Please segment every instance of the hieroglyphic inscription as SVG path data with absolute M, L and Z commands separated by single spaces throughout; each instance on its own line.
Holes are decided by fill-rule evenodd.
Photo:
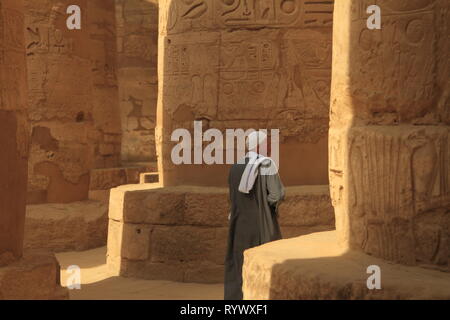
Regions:
M 276 90 L 279 84 L 280 77 L 276 72 L 276 65 L 279 64 L 279 50 L 274 41 L 260 37 L 262 39 L 246 39 L 249 41 L 230 41 L 222 43 L 221 52 L 219 103 L 220 116 L 225 118 L 248 117 L 254 118 L 255 111 L 260 118 L 267 118 L 268 109 L 275 106 L 277 97 Z
M 219 63 L 218 64 L 219 52 L 219 43 L 217 35 L 207 35 L 203 38 L 199 38 L 194 41 L 187 38 L 175 36 L 165 40 L 165 52 L 164 73 L 165 81 L 167 106 L 170 106 L 171 112 L 176 112 L 180 107 L 189 106 L 196 117 L 211 117 L 215 116 L 217 108 L 217 90 Z
M 61 30 L 54 27 L 50 27 L 44 25 L 29 27 L 27 29 L 29 36 L 32 40 L 27 44 L 27 56 L 33 55 L 36 53 L 56 53 L 60 54 L 69 53 L 73 51 L 73 40 L 64 36 Z
M 228 1 L 218 1 L 214 2 L 216 11 L 216 18 L 220 24 L 227 26 L 246 26 L 269 25 L 273 26 L 280 25 L 288 25 L 293 23 L 299 18 L 301 6 L 299 1 L 291 0 L 248 0 L 236 1 L 230 0 Z
M 414 252 L 414 246 L 426 240 L 428 247 L 418 246 L 422 260 L 425 255 L 431 261 L 439 250 L 448 255 L 448 248 L 438 244 L 445 240 L 446 235 L 445 216 L 445 209 L 450 203 L 449 174 L 450 155 L 448 147 L 449 137 L 447 130 L 435 128 L 406 128 L 374 126 L 356 130 L 350 135 L 349 164 L 349 199 L 351 226 L 353 241 L 360 244 L 366 251 L 387 259 L 412 264 L 418 259 Z M 432 225 L 442 219 L 441 223 Z
M 332 21 L 334 0 L 323 1 L 321 0 L 212 0 L 208 1 L 204 0 L 198 0 L 186 1 L 166 1 L 165 5 L 162 9 L 165 14 L 162 18 L 166 20 L 166 30 L 176 32 L 182 30 L 188 30 L 193 28 L 208 29 L 214 28 L 259 27 L 281 28 L 282 27 L 301 27 L 305 28 L 314 27 L 332 27 Z
M 228 1 L 215 1 L 215 16 L 219 24 L 226 26 L 269 26 L 273 27 L 292 26 L 299 24 L 304 27 L 331 26 L 332 22 L 333 9 L 334 1 L 306 0 L 302 1 L 298 0 L 230 0 Z
M 398 122 L 413 119 L 424 114 L 424 110 L 429 109 L 433 103 L 435 92 L 435 72 L 436 59 L 433 53 L 435 37 L 433 19 L 433 12 L 428 10 L 429 6 L 433 1 L 390 2 L 386 0 L 381 7 L 383 14 L 383 27 L 379 30 L 375 31 L 367 29 L 365 20 L 367 16 L 363 10 L 364 3 L 360 8 L 359 20 L 353 22 L 354 28 L 359 28 L 359 33 L 354 35 L 354 39 L 359 56 L 355 70 L 361 71 L 361 78 L 371 90 L 360 94 L 375 99 L 368 99 L 367 106 L 367 112 L 374 115 L 374 121 L 380 123 L 394 121 Z M 378 72 L 382 68 L 383 72 Z

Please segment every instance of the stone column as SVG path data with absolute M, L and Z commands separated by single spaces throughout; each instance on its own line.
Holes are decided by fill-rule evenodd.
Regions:
M 122 145 L 121 158 L 123 162 L 156 162 L 155 139 L 154 130 L 156 122 L 156 111 L 158 91 L 157 66 L 158 40 L 158 0 L 145 1 L 135 0 L 115 0 L 116 6 L 117 52 L 117 68 L 119 91 L 119 104 L 121 113 L 122 135 Z
M 115 0 L 25 0 L 25 35 L 27 52 L 29 115 L 31 138 L 29 166 L 28 204 L 51 203 L 69 203 L 88 199 L 90 188 L 90 177 L 93 170 L 101 168 L 114 168 L 120 166 L 121 134 L 116 66 Z M 68 29 L 67 24 L 67 8 L 71 5 L 78 5 L 81 11 L 81 29 Z
M 248 250 L 244 253 L 243 286 L 244 299 L 448 299 L 450 291 L 449 255 L 450 195 L 449 82 L 448 1 L 434 0 L 401 1 L 397 0 L 341 0 L 335 2 L 331 102 L 329 141 L 329 164 L 330 190 L 336 218 L 336 231 L 311 234 L 293 239 L 278 241 Z M 370 30 L 367 26 L 367 7 L 377 5 L 381 10 L 381 29 Z M 371 268 L 381 277 L 381 288 L 374 289 L 369 286 Z M 428 270 L 423 267 L 445 271 Z
M 159 73 L 159 94 L 156 139 L 160 173 L 165 186 L 180 185 L 225 186 L 227 182 L 228 165 L 205 165 L 201 158 L 195 165 L 192 151 L 191 159 L 192 165 L 174 165 L 171 159 L 171 152 L 176 143 L 171 142 L 171 133 L 179 128 L 189 129 L 193 138 L 193 120 L 203 121 L 203 132 L 210 128 L 219 129 L 225 137 L 225 129 L 280 129 L 280 173 L 285 185 L 300 185 L 327 184 L 327 133 L 329 118 L 329 97 L 331 78 L 331 48 L 333 1 L 278 0 L 274 1 L 241 1 L 203 0 L 188 1 L 162 0 L 160 4 Z
M 448 265 L 450 252 L 450 119 L 449 90 L 449 2 L 444 0 L 396 1 L 385 0 L 371 1 L 336 1 L 333 50 L 333 77 L 331 97 L 331 126 L 329 136 L 329 175 L 339 237 L 343 245 L 384 259 L 411 265 L 430 265 L 445 269 Z M 381 29 L 370 30 L 367 26 L 367 8 L 374 3 L 381 9 Z
M 0 145 L 3 149 L 0 153 L 0 300 L 7 299 L 64 299 L 68 298 L 68 292 L 59 285 L 59 265 L 53 254 L 47 254 L 43 252 L 23 252 L 24 227 L 27 185 L 27 168 L 29 137 L 27 114 L 27 79 L 25 55 L 24 30 L 24 5 L 22 0 L 2 0 L 0 4 Z
M 26 115 L 26 105 L 27 101 L 26 90 L 26 67 L 25 58 L 23 0 L 6 0 L 1 2 L 0 7 L 0 101 L 0 144 L 2 148 L 0 155 L 0 267 L 22 256 L 27 177 L 28 131 Z

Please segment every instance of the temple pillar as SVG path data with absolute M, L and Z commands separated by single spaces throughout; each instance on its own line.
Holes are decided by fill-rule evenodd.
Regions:
M 366 9 L 370 4 L 366 1 L 346 1 L 336 4 L 335 13 L 340 23 L 335 25 L 334 34 L 333 74 L 331 114 L 329 175 L 338 233 L 342 245 L 385 259 L 409 265 L 431 265 L 448 270 L 450 247 L 450 129 L 448 90 L 449 59 L 448 22 L 448 2 L 423 0 L 405 3 L 390 1 L 376 1 L 382 13 L 382 25 L 380 30 L 368 30 Z
M 0 156 L 0 261 L 8 259 L 19 259 L 22 255 L 22 246 L 24 225 L 26 190 L 28 146 L 28 129 L 26 115 L 27 100 L 26 91 L 26 70 L 23 31 L 23 1 L 2 1 L 0 9 L 0 23 L 2 30 L 0 37 L 0 52 L 1 56 L 0 67 L 1 86 L 0 99 L 0 143 L 4 149 Z
M 334 2 L 333 54 L 329 143 L 329 165 L 330 191 L 336 218 L 336 231 L 319 233 L 288 240 L 279 241 L 246 251 L 243 271 L 244 283 L 244 298 L 249 299 L 450 299 L 450 293 L 450 184 L 449 59 L 449 2 L 444 0 L 400 1 L 383 0 L 373 1 L 349 0 Z M 381 10 L 381 29 L 369 29 L 367 25 L 367 8 L 375 3 Z M 382 287 L 376 289 L 368 285 L 370 275 L 376 268 Z
M 22 0 L 3 0 L 0 5 L 0 144 L 3 149 L 0 155 L 0 299 L 42 299 L 65 298 L 67 292 L 59 287 L 59 266 L 54 256 L 41 253 L 23 253 L 23 246 L 27 180 L 27 168 L 29 137 L 27 121 L 27 86 L 24 35 L 24 9 Z
M 171 139 L 173 131 L 180 128 L 188 129 L 194 141 L 194 120 L 201 121 L 203 132 L 211 128 L 218 129 L 223 135 L 223 163 L 226 163 L 225 154 L 236 149 L 236 140 L 233 146 L 227 145 L 232 138 L 225 135 L 227 129 L 272 129 L 280 129 L 280 175 L 285 185 L 328 185 L 327 166 L 327 138 L 331 73 L 332 25 L 333 2 L 306 1 L 302 0 L 290 1 L 199 1 L 183 2 L 166 0 L 160 2 L 159 55 L 159 95 L 157 115 L 156 142 L 161 180 L 165 186 L 178 185 L 227 186 L 229 164 L 208 165 L 194 155 L 194 151 L 201 153 L 208 143 L 192 141 L 191 164 L 175 165 L 172 159 L 172 150 L 178 142 Z

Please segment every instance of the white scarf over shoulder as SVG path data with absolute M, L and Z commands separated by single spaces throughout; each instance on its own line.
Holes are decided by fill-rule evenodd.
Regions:
M 258 169 L 263 162 L 265 165 L 271 162 L 270 166 L 273 166 L 274 164 L 271 158 L 263 156 L 255 152 L 249 151 L 245 157 L 249 159 L 240 181 L 239 187 L 239 191 L 243 193 L 249 193 L 252 189 L 255 183 L 256 179 L 258 175 Z

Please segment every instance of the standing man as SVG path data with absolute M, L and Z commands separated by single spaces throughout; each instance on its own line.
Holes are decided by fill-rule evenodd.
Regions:
M 245 157 L 245 163 L 232 165 L 229 176 L 229 189 L 231 204 L 231 211 L 230 215 L 228 245 L 225 263 L 225 288 L 224 296 L 225 300 L 243 300 L 242 280 L 243 253 L 247 249 L 272 241 L 281 239 L 281 234 L 277 219 L 277 211 L 279 202 L 284 199 L 284 188 L 278 174 L 278 169 L 273 160 L 267 157 L 267 135 L 261 131 L 254 131 L 247 138 L 247 147 L 249 151 Z

